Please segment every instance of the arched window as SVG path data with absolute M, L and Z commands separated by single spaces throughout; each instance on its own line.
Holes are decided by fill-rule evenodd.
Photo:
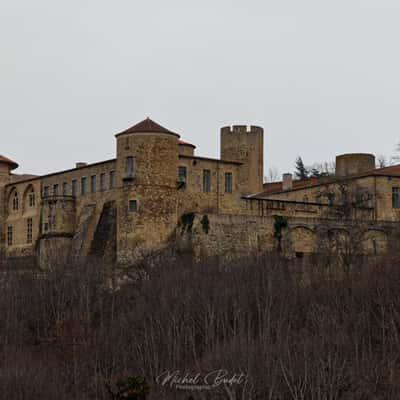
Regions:
M 12 198 L 12 207 L 13 211 L 17 211 L 19 208 L 19 201 L 18 194 L 15 190 L 13 197 Z
M 29 207 L 35 207 L 35 192 L 33 187 L 32 187 L 29 192 L 28 195 L 28 201 Z

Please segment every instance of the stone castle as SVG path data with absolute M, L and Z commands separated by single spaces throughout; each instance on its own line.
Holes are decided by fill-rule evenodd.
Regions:
M 180 249 L 189 249 L 194 257 L 211 256 L 230 258 L 275 251 L 297 258 L 323 252 L 353 252 L 374 255 L 397 251 L 397 228 L 400 218 L 400 165 L 376 169 L 374 156 L 369 154 L 347 154 L 336 157 L 336 175 L 294 181 L 291 174 L 285 174 L 281 182 L 263 183 L 263 128 L 255 126 L 229 126 L 221 129 L 221 159 L 201 157 L 194 154 L 195 146 L 181 140 L 179 135 L 147 119 L 116 135 L 116 158 L 92 164 L 77 163 L 75 168 L 42 176 L 13 174 L 19 164 L 0 155 L 0 253 L 3 264 L 16 259 L 45 268 L 53 262 L 68 257 L 84 257 L 92 255 L 125 265 L 131 264 L 147 255 L 173 245 Z

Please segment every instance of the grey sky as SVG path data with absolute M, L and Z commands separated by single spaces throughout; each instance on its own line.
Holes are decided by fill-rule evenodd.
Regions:
M 335 154 L 347 152 L 370 152 L 391 155 L 400 137 L 400 60 L 399 49 L 400 27 L 400 2 L 396 0 L 201 0 L 138 1 L 134 0 L 0 0 L 0 152 L 22 164 L 18 172 L 45 173 L 72 167 L 76 161 L 93 162 L 114 157 L 115 147 L 114 134 L 149 116 L 198 146 L 197 154 L 214 157 L 219 153 L 219 128 L 224 125 L 243 123 L 262 125 L 265 129 L 266 168 L 273 165 L 283 172 L 290 170 L 297 155 L 302 155 L 306 163 L 333 159 Z

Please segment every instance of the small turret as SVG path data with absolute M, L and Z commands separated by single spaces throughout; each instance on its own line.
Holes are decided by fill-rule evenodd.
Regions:
M 181 140 L 180 139 L 178 143 L 179 145 L 179 155 L 190 156 L 194 156 L 194 151 L 196 148 L 196 146 L 190 143 Z

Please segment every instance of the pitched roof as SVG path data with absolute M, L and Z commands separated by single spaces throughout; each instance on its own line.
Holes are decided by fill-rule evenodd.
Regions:
M 149 132 L 154 133 L 162 133 L 171 134 L 179 137 L 179 135 L 165 128 L 149 118 L 146 119 L 129 128 L 128 129 L 117 134 L 115 135 L 117 136 L 125 134 L 138 133 L 145 133 Z
M 11 170 L 17 169 L 19 165 L 15 162 L 4 156 L 0 155 L 0 163 L 5 163 L 9 165 Z
M 192 146 L 190 147 L 196 148 L 196 146 L 188 142 L 182 141 L 184 140 L 180 140 L 178 141 L 179 145 Z

